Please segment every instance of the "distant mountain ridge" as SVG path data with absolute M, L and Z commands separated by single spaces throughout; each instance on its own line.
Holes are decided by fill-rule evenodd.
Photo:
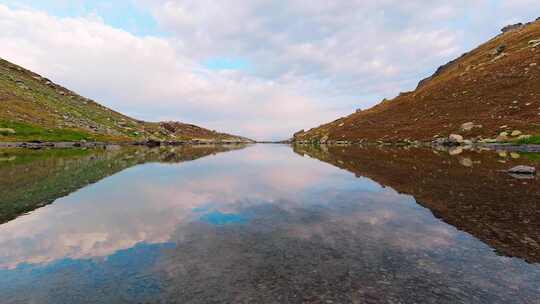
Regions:
M 233 142 L 251 142 L 248 138 L 213 131 L 193 125 L 177 122 L 161 122 L 157 123 L 138 120 L 114 111 L 57 84 L 48 79 L 0 58 L 0 141 L 106 141 L 115 142 L 146 141 L 150 140 L 162 141 Z
M 486 43 L 439 68 L 432 76 L 422 80 L 414 91 L 403 93 L 391 100 L 386 100 L 367 110 L 360 110 L 348 116 L 306 131 L 302 130 L 294 134 L 293 141 L 298 142 L 327 143 L 336 142 L 389 142 L 430 141 L 456 134 L 472 141 L 503 141 L 540 139 L 540 68 L 540 18 L 533 22 L 508 26 L 503 29 L 501 34 Z

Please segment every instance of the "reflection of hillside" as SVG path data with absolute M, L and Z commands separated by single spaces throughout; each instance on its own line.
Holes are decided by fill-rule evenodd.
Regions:
M 55 200 L 79 189 L 125 169 L 140 164 L 150 162 L 162 162 L 175 163 L 193 160 L 216 153 L 228 151 L 245 147 L 244 145 L 198 145 L 196 146 L 182 146 L 171 148 L 151 149 L 143 147 L 133 147 L 84 150 L 82 149 L 34 150 L 8 149 L 0 151 L 0 223 L 4 223 L 22 214 L 51 203 Z
M 351 172 L 359 176 L 367 177 L 383 185 L 391 187 L 400 192 L 413 195 L 419 204 L 430 209 L 433 214 L 450 224 L 473 235 L 497 250 L 500 254 L 519 257 L 534 263 L 540 262 L 540 179 L 519 180 L 499 172 L 514 165 L 527 163 L 526 158 L 514 159 L 506 158 L 504 164 L 496 153 L 487 153 L 467 152 L 457 156 L 451 156 L 444 152 L 437 152 L 427 149 L 384 148 L 355 146 L 347 147 L 325 147 L 321 148 L 302 146 L 295 146 L 295 153 L 305 154 Z

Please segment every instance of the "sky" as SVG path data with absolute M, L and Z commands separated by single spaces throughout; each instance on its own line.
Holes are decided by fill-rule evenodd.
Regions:
M 298 130 L 311 128 L 361 109 L 369 108 L 385 98 L 392 98 L 402 92 L 414 89 L 419 80 L 430 75 L 441 65 L 497 35 L 502 27 L 511 23 L 532 21 L 540 16 L 539 0 L 342 0 L 235 0 L 221 1 L 199 0 L 130 0 L 118 1 L 84 0 L 0 0 L 0 57 L 39 73 L 76 92 L 133 117 L 150 121 L 176 120 L 261 140 L 287 139 Z

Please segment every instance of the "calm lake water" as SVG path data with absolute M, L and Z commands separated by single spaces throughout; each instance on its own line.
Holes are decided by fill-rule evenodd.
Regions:
M 0 303 L 540 303 L 540 180 L 513 177 L 500 171 L 519 164 L 540 166 L 540 155 L 470 151 L 439 151 L 417 148 L 339 147 L 291 147 L 283 145 L 254 145 L 250 146 L 204 146 L 150 149 L 112 147 L 102 150 L 0 150 Z

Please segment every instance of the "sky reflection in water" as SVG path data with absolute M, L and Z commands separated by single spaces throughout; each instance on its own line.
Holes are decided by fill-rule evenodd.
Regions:
M 393 189 L 317 160 L 297 155 L 287 146 L 256 145 L 239 151 L 228 152 L 181 164 L 150 163 L 130 168 L 77 191 L 46 206 L 0 226 L 0 303 L 34 302 L 40 303 L 114 303 L 150 302 L 207 303 L 211 302 L 298 303 L 331 300 L 341 303 L 386 303 L 394 300 L 447 303 L 521 303 L 540 299 L 540 266 L 515 258 L 499 256 L 487 245 L 434 217 L 429 210 L 417 204 L 412 196 L 400 194 Z

